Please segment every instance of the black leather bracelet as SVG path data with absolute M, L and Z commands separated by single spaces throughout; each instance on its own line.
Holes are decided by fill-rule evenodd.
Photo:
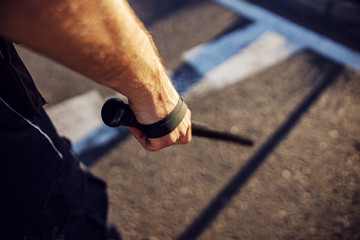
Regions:
M 148 138 L 159 138 L 164 136 L 170 133 L 177 128 L 177 127 L 182 121 L 186 114 L 188 108 L 182 98 L 180 98 L 176 106 L 172 112 L 167 116 L 163 119 L 155 123 L 147 125 L 142 124 L 141 127 L 142 131 L 145 133 Z

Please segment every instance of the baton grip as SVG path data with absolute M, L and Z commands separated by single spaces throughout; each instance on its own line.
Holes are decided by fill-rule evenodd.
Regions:
M 133 111 L 130 109 L 129 105 L 124 103 L 121 99 L 115 98 L 111 98 L 105 102 L 101 112 L 101 115 L 104 123 L 108 126 L 112 127 L 123 126 L 134 127 L 139 129 L 143 131 L 147 137 L 152 138 L 159 138 L 164 136 L 170 133 L 175 129 L 176 129 L 183 119 L 187 112 L 187 106 L 180 97 L 178 103 L 170 114 L 161 120 L 155 123 L 151 124 L 142 124 L 138 122 L 135 116 Z
M 141 124 L 137 121 L 135 115 L 129 106 L 129 105 L 124 103 L 121 99 L 117 98 L 109 98 L 104 104 L 101 111 L 101 116 L 103 121 L 107 126 L 112 127 L 125 126 L 132 127 L 141 128 Z

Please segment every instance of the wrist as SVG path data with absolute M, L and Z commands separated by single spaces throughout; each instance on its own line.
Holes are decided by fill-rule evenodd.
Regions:
M 164 136 L 170 133 L 176 129 L 183 120 L 186 114 L 188 109 L 186 104 L 183 102 L 182 98 L 179 98 L 179 99 L 176 106 L 175 107 L 171 112 L 171 113 L 164 118 L 157 122 L 152 124 L 142 125 L 141 124 L 141 129 L 145 134 L 148 138 L 159 138 Z
M 165 73 L 161 80 L 158 79 L 151 84 L 152 88 L 146 88 L 142 92 L 142 96 L 138 94 L 132 98 L 129 96 L 129 102 L 130 106 L 134 113 L 138 121 L 143 124 L 151 124 L 157 122 L 161 120 L 170 114 L 174 109 L 178 102 L 180 97 L 169 78 Z

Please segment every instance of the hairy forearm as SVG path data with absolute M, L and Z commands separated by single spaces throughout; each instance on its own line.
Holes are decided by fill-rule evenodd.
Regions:
M 139 121 L 143 123 L 152 123 L 166 116 L 176 104 L 178 96 L 162 65 L 151 40 L 139 21 L 134 15 L 127 2 L 123 0 L 104 0 L 100 1 L 92 0 L 9 0 L 0 2 L 0 34 L 24 45 L 57 61 L 101 84 L 112 88 L 128 97 L 131 104 L 137 112 L 141 112 Z

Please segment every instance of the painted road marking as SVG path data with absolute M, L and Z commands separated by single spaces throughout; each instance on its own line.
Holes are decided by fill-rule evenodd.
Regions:
M 285 59 L 302 48 L 297 45 L 292 43 L 282 35 L 274 32 L 266 32 L 245 48 L 239 51 L 239 53 L 228 59 L 228 60 L 206 73 L 203 79 L 190 88 L 188 92 L 184 94 L 186 98 L 214 89 L 219 89 L 227 85 L 229 85 L 239 81 L 254 73 L 266 68 L 280 61 Z
M 102 122 L 100 118 L 100 111 L 103 100 L 99 93 L 95 89 L 84 94 L 73 97 L 53 106 L 46 108 L 48 114 L 51 118 L 59 133 L 69 138 L 72 142 L 76 142 L 85 137 L 91 132 L 97 128 Z
M 253 23 L 241 29 L 232 32 L 223 36 L 215 41 L 199 45 L 188 51 L 183 54 L 183 60 L 193 67 L 199 75 L 204 77 L 194 85 L 185 95 L 188 96 L 213 89 L 218 89 L 241 80 L 253 73 L 270 66 L 288 57 L 297 51 L 306 48 L 311 49 L 318 53 L 355 70 L 360 72 L 360 53 L 348 48 L 314 32 L 292 22 L 280 16 L 274 14 L 262 8 L 242 0 L 213 0 L 213 1 L 226 7 L 233 11 L 254 21 Z
M 312 31 L 294 23 L 284 18 L 264 9 L 243 0 L 212 0 L 215 2 L 220 4 L 241 15 L 249 18 L 258 23 L 260 22 L 263 24 L 257 24 L 253 26 L 258 29 L 259 27 L 266 28 L 266 31 L 271 30 L 279 33 L 283 35 L 292 42 L 301 46 L 310 48 L 315 51 L 329 58 L 355 70 L 360 71 L 360 53 Z
M 87 136 L 76 142 L 73 146 L 73 151 L 79 156 L 80 156 L 92 149 L 99 149 L 104 148 L 110 144 L 114 142 L 114 140 L 121 138 L 126 138 L 127 134 L 128 136 L 130 132 L 126 127 L 111 128 L 101 123 L 96 129 L 88 133 Z M 90 161 L 87 159 L 83 159 L 81 160 Z
M 103 146 L 106 146 L 114 141 L 114 139 L 119 139 L 119 134 L 125 136 L 129 133 L 127 128 L 110 128 L 103 124 L 100 113 L 103 102 L 104 103 L 105 99 L 101 97 L 100 93 L 94 89 L 88 92 L 66 100 L 58 104 L 46 108 L 46 111 L 50 117 L 59 134 L 65 136 L 74 143 L 73 148 L 74 152 L 80 155 L 90 149 L 99 148 Z M 119 94 L 113 97 L 124 98 Z
M 210 71 L 237 53 L 259 37 L 259 36 L 265 32 L 265 28 L 264 28 L 257 23 L 255 23 L 247 27 L 229 33 L 219 38 L 218 40 L 211 42 L 195 47 L 187 52 L 184 53 L 182 57 L 189 64 L 195 68 L 198 73 L 202 76 L 206 75 Z

